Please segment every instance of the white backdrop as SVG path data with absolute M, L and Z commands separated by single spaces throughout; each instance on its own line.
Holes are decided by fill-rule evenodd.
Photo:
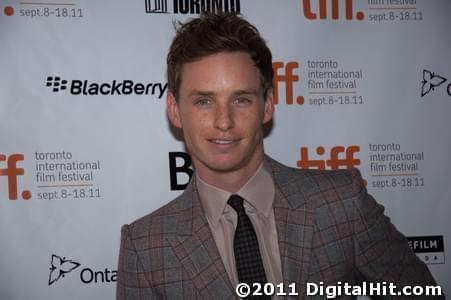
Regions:
M 182 141 L 172 134 L 165 116 L 165 56 L 173 33 L 172 21 L 194 17 L 200 8 L 189 4 L 196 1 L 172 0 L 95 1 L 67 0 L 51 2 L 0 0 L 0 299 L 114 299 L 120 227 L 168 202 L 182 191 L 171 189 L 170 174 L 176 178 L 172 185 L 184 185 L 189 177 L 182 172 L 185 161 L 177 152 L 184 152 Z M 214 9 L 214 3 L 221 3 L 226 10 L 238 10 L 259 28 L 273 52 L 278 102 L 273 126 L 266 140 L 266 151 L 281 162 L 296 167 L 345 168 L 358 166 L 367 182 L 368 191 L 384 206 L 393 223 L 410 238 L 417 255 L 426 262 L 439 283 L 451 294 L 451 268 L 444 252 L 450 248 L 451 176 L 449 157 L 451 150 L 450 115 L 451 105 L 451 2 L 444 0 L 367 1 L 271 0 L 202 0 L 205 9 Z M 169 153 L 176 158 L 171 171 Z

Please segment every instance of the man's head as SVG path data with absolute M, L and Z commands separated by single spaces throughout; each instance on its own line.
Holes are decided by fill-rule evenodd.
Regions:
M 271 55 L 263 40 L 253 26 L 237 16 L 229 14 L 222 15 L 204 15 L 182 26 L 174 40 L 168 58 L 168 75 L 169 89 L 167 97 L 167 110 L 169 119 L 174 126 L 182 129 L 186 146 L 191 155 L 198 175 L 208 183 L 231 190 L 237 187 L 253 174 L 263 159 L 263 124 L 272 119 L 273 110 L 271 80 Z M 223 185 L 226 180 L 231 184 Z
M 194 61 L 206 56 L 222 52 L 243 52 L 248 53 L 254 64 L 260 72 L 262 89 L 264 93 L 265 99 L 268 91 L 272 86 L 273 75 L 272 68 L 272 55 L 264 40 L 254 26 L 234 13 L 204 13 L 198 18 L 192 20 L 184 24 L 179 23 L 176 31 L 176 35 L 171 44 L 167 58 L 167 71 L 168 89 L 178 100 L 180 84 L 182 80 L 181 71 L 184 64 Z

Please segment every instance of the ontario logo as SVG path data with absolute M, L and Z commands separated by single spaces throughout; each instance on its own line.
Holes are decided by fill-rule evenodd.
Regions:
M 49 286 L 55 283 L 59 280 L 80 267 L 81 263 L 59 256 L 55 254 L 52 254 L 50 263 L 48 283 Z M 105 268 L 102 270 L 93 270 L 92 268 L 87 267 L 80 269 L 79 277 L 80 281 L 85 284 L 98 283 L 107 283 L 116 282 L 117 278 L 117 270 L 112 270 Z
M 421 97 L 423 97 L 430 93 L 443 84 L 448 80 L 444 77 L 428 70 L 424 69 L 423 72 L 422 80 L 421 93 Z M 451 95 L 451 82 L 447 87 L 447 93 L 450 97 Z
M 67 80 L 63 79 L 59 76 L 47 76 L 45 86 L 51 89 L 51 91 L 55 93 L 63 91 L 69 91 L 70 94 L 75 95 L 93 96 L 100 95 L 112 95 L 110 96 L 119 95 L 152 95 L 156 96 L 160 99 L 162 98 L 167 88 L 167 83 L 158 82 L 142 83 L 131 80 L 113 80 L 110 82 L 93 82 L 86 80 Z
M 51 258 L 50 267 L 50 271 L 49 275 L 48 284 L 50 286 L 61 278 L 63 277 L 64 278 L 66 274 L 71 272 L 80 266 L 80 263 L 69 260 L 64 257 L 62 259 L 59 255 L 52 254 Z
M 0 181 L 3 175 L 7 178 L 8 200 L 17 200 L 19 191 L 18 190 L 18 177 L 25 175 L 25 170 L 22 168 L 18 168 L 17 164 L 22 161 L 24 161 L 24 155 L 16 153 L 8 156 L 4 155 L 5 154 L 0 154 Z M 27 200 L 31 199 L 31 193 L 29 190 L 25 190 L 20 193 L 23 200 Z M 6 162 L 6 168 L 2 168 L 1 165 L 2 162 Z
M 240 0 L 168 0 L 145 0 L 145 9 L 146 13 L 153 14 L 167 14 L 171 13 L 176 14 L 199 14 L 204 11 L 213 12 L 221 11 L 228 12 L 240 12 Z

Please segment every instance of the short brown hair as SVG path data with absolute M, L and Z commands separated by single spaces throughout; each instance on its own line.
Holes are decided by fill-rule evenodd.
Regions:
M 167 72 L 168 88 L 178 100 L 180 84 L 181 84 L 181 71 L 183 64 L 195 61 L 203 57 L 221 52 L 236 52 L 240 51 L 248 53 L 261 74 L 261 84 L 265 100 L 268 91 L 272 86 L 273 73 L 272 72 L 272 56 L 270 51 L 266 44 L 265 40 L 261 37 L 257 28 L 235 13 L 227 13 L 223 12 L 211 13 L 205 12 L 199 17 L 191 20 L 184 24 L 180 22 L 176 25 L 176 35 L 171 44 L 167 58 Z

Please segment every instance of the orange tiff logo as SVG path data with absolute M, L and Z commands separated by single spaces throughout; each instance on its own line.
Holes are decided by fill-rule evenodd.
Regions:
M 296 162 L 298 167 L 304 169 L 330 169 L 334 170 L 343 168 L 347 169 L 351 169 L 356 166 L 360 165 L 361 160 L 353 156 L 360 151 L 360 147 L 355 145 L 348 146 L 350 147 L 338 146 L 332 147 L 330 151 L 329 159 L 309 159 L 308 147 L 300 147 L 300 160 Z M 316 148 L 316 155 L 322 156 L 326 153 L 325 148 L 321 146 Z
M 0 162 L 6 161 L 7 168 L 0 168 L 0 176 L 6 176 L 8 181 L 8 196 L 9 200 L 17 200 L 18 188 L 17 180 L 19 175 L 20 176 L 24 175 L 24 168 L 17 168 L 17 161 L 24 161 L 24 154 L 13 154 L 8 157 L 0 153 Z M 22 192 L 22 197 L 25 201 L 31 198 L 31 192 L 27 190 Z
M 343 16 L 340 16 L 344 8 L 344 17 L 347 20 L 354 20 L 353 5 L 353 0 L 302 0 L 302 5 L 303 11 L 305 18 L 311 20 L 322 19 L 322 20 L 327 19 L 337 20 L 343 17 Z M 364 13 L 359 11 L 355 14 L 356 19 L 360 21 L 364 19 L 365 17 Z M 312 8 L 312 2 L 316 4 L 316 10 Z
M 300 105 L 304 104 L 304 96 L 294 96 L 294 83 L 299 81 L 299 76 L 295 74 L 295 70 L 299 70 L 299 63 L 295 61 L 290 61 L 286 63 L 279 61 L 275 61 L 272 65 L 274 77 L 273 78 L 273 82 L 274 96 L 273 100 L 274 104 L 279 104 L 280 95 L 279 88 L 282 83 L 285 85 L 285 103 L 289 105 L 294 104 L 294 99 L 296 99 L 296 103 Z

